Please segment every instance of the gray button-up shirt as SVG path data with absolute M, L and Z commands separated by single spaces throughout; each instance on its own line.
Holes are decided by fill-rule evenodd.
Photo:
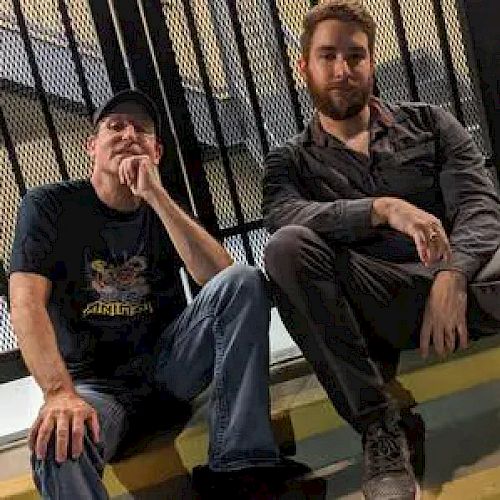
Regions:
M 450 240 L 453 254 L 451 262 L 437 264 L 434 270 L 455 269 L 463 272 L 470 280 L 491 257 L 500 244 L 500 199 L 491 176 L 485 167 L 485 160 L 466 131 L 452 115 L 436 106 L 420 103 L 392 105 L 373 98 L 371 102 L 371 132 L 369 156 L 356 152 L 322 129 L 317 115 L 313 118 L 304 131 L 268 154 L 263 185 L 263 205 L 264 223 L 271 233 L 286 225 L 300 225 L 310 228 L 332 243 L 347 245 L 362 252 L 388 260 L 399 262 L 417 262 L 418 257 L 413 240 L 389 227 L 373 228 L 371 224 L 371 210 L 374 197 L 389 196 L 401 198 L 436 216 L 442 221 Z

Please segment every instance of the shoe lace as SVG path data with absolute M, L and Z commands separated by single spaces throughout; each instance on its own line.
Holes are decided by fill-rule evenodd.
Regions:
M 369 477 L 373 477 L 390 472 L 400 472 L 406 470 L 405 461 L 402 448 L 402 431 L 396 428 L 388 428 L 381 425 L 374 425 L 367 432 L 365 446 L 365 454 L 367 454 L 367 472 Z

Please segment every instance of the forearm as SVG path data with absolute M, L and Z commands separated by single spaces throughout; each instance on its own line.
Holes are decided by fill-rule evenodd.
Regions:
M 321 202 L 302 200 L 285 200 L 274 202 L 264 206 L 264 218 L 266 226 L 271 233 L 286 225 L 297 225 L 307 227 L 328 240 L 335 241 L 346 244 L 372 237 L 374 233 L 371 221 L 371 214 L 372 198 L 367 198 L 352 200 L 338 200 L 330 202 Z
M 232 259 L 226 250 L 205 230 L 182 210 L 162 187 L 158 187 L 147 201 L 159 216 L 168 233 L 175 248 L 186 266 L 187 270 L 198 284 L 202 285 L 219 272 L 233 263 Z
M 464 206 L 455 216 L 454 225 L 449 236 L 452 252 L 452 258 L 447 265 L 443 264 L 438 267 L 441 269 L 452 269 L 459 270 L 467 276 L 468 280 L 472 280 L 479 270 L 488 263 L 500 246 L 500 210 L 496 203 L 489 206 L 483 201 L 475 207 L 471 205 Z
M 470 135 L 454 117 L 440 108 L 431 108 L 439 134 L 439 155 L 441 162 L 440 185 L 446 209 L 446 217 L 451 226 L 449 238 L 453 253 L 448 268 L 462 270 L 469 279 L 473 278 L 480 268 L 488 262 L 500 245 L 500 199 L 498 191 L 487 168 L 483 154 L 479 151 Z
M 318 201 L 312 198 L 303 186 L 309 180 L 302 176 L 300 166 L 291 158 L 288 148 L 278 148 L 267 155 L 265 172 L 263 183 L 263 200 L 262 207 L 265 227 L 272 233 L 287 225 L 295 225 L 307 227 L 325 239 L 346 244 L 369 238 L 374 235 L 370 219 L 373 199 L 368 197 L 355 199 L 338 196 L 332 185 L 328 201 Z
M 25 304 L 20 306 L 13 305 L 11 309 L 11 319 L 14 331 L 17 337 L 19 346 L 26 364 L 29 370 L 41 388 L 45 397 L 60 392 L 75 392 L 72 379 L 60 354 L 57 346 L 55 333 L 46 308 L 41 306 Z

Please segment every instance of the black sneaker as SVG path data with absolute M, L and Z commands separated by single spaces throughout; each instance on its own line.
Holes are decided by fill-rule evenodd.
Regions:
M 207 465 L 195 467 L 192 472 L 193 487 L 202 498 L 212 499 L 265 500 L 278 499 L 283 485 L 288 481 L 298 479 L 312 470 L 305 465 L 283 457 L 277 464 L 270 466 L 256 466 L 233 471 L 221 472 L 212 471 Z
M 199 494 L 202 499 L 241 500 L 270 500 L 276 498 L 266 484 L 248 470 L 221 472 L 217 472 L 210 470 L 208 465 L 194 467 L 192 474 L 192 481 L 194 490 Z
M 402 410 L 400 424 L 405 433 L 410 453 L 410 459 L 416 479 L 420 483 L 423 478 L 425 470 L 425 452 L 424 448 L 425 444 L 425 424 L 423 419 L 419 414 L 415 414 L 408 410 Z
M 410 460 L 410 453 L 405 433 L 398 419 L 395 415 L 374 423 L 369 426 L 363 437 L 364 455 L 364 466 L 362 491 L 366 500 L 414 500 L 418 498 L 419 490 Z

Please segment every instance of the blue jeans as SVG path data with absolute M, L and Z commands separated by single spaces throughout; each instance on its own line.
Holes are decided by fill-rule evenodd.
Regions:
M 172 408 L 167 402 L 171 397 L 184 402 L 190 401 L 213 382 L 209 406 L 209 467 L 215 471 L 228 471 L 256 465 L 272 465 L 278 461 L 278 451 L 271 428 L 268 385 L 269 365 L 269 349 L 268 332 L 270 317 L 270 304 L 265 289 L 264 277 L 257 269 L 241 265 L 233 265 L 212 278 L 202 289 L 194 300 L 162 334 L 154 371 L 154 382 L 131 388 L 103 383 L 77 382 L 76 387 L 80 395 L 95 408 L 99 416 L 101 431 L 101 442 L 95 445 L 86 434 L 83 454 L 76 460 L 69 459 L 62 464 L 55 463 L 53 442 L 49 447 L 47 458 L 42 461 L 32 458 L 34 478 L 42 497 L 46 499 L 104 499 L 108 497 L 101 480 L 105 463 L 112 459 L 137 417 L 148 401 L 154 401 L 156 414 L 160 414 L 163 401 L 165 420 Z

